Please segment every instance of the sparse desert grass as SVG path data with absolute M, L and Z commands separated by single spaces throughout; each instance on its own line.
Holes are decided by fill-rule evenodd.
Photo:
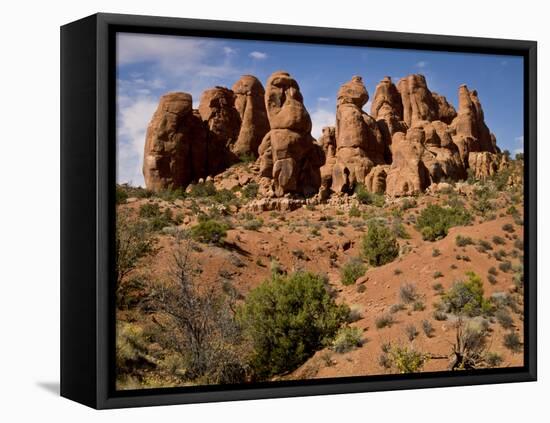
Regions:
M 425 335 L 429 338 L 431 338 L 433 335 L 434 329 L 432 324 L 429 320 L 425 319 L 423 320 L 422 321 L 422 328 Z
M 402 311 L 406 309 L 406 307 L 405 305 L 401 303 L 397 303 L 392 305 L 389 310 L 390 313 L 394 314 L 400 311 Z
M 433 248 L 432 251 L 432 257 L 437 257 L 441 255 L 441 251 L 439 249 L 435 248 Z
M 375 325 L 377 329 L 380 329 L 391 326 L 394 322 L 393 316 L 388 313 L 386 313 L 379 316 L 375 319 Z
M 359 284 L 356 289 L 357 292 L 360 293 L 364 293 L 366 290 L 366 286 L 363 284 Z
M 400 286 L 399 293 L 399 297 L 403 303 L 408 304 L 412 303 L 417 300 L 418 296 L 417 290 L 415 285 L 411 283 L 404 283 Z
M 422 311 L 426 309 L 425 305 L 422 301 L 418 300 L 413 303 L 413 311 Z
M 495 267 L 493 266 L 492 266 L 488 269 L 488 273 L 494 276 L 496 276 L 498 273 Z
M 415 325 L 413 324 L 408 324 L 405 328 L 405 333 L 409 341 L 413 341 L 418 335 L 419 333 Z
M 397 268 L 395 268 L 394 271 L 394 275 L 396 275 L 396 276 L 401 274 L 403 273 L 401 269 Z
M 497 283 L 498 282 L 496 278 L 493 274 L 488 274 L 487 279 L 489 283 L 493 285 Z
M 448 319 L 448 317 L 446 313 L 442 311 L 438 310 L 435 310 L 432 315 L 435 320 L 440 321 L 444 321 Z
M 434 272 L 434 273 L 432 277 L 435 279 L 436 279 L 440 278 L 444 276 L 442 272 L 441 271 L 438 271 Z

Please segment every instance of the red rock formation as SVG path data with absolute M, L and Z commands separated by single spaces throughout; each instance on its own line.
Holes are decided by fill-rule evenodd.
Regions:
M 200 165 L 206 163 L 206 133 L 200 118 L 193 113 L 192 106 L 192 98 L 190 94 L 178 92 L 163 95 L 147 129 L 144 156 L 143 171 L 146 187 L 151 190 L 156 191 L 185 187 L 198 175 L 204 173 L 204 168 Z
M 498 153 L 499 149 L 496 145 L 496 139 L 490 132 L 484 121 L 484 114 L 476 91 L 469 91 L 466 85 L 459 86 L 458 96 L 459 102 L 457 115 L 453 120 L 450 126 L 453 136 L 453 140 L 458 147 L 464 164 L 467 166 L 469 161 L 468 158 L 469 153 L 485 151 L 492 153 Z
M 386 162 L 390 164 L 392 160 L 391 153 L 391 144 L 392 136 L 397 132 L 406 132 L 407 126 L 403 120 L 403 106 L 401 96 L 392 81 L 390 77 L 387 76 L 377 85 L 371 109 L 371 115 L 376 119 L 383 137 L 385 147 L 384 156 Z
M 235 95 L 235 107 L 240 115 L 241 121 L 240 131 L 236 142 L 232 147 L 233 152 L 237 157 L 248 156 L 258 157 L 258 149 L 264 136 L 270 129 L 264 100 L 265 92 L 263 86 L 257 78 L 251 75 L 244 75 L 233 85 L 232 89 Z
M 279 71 L 272 74 L 268 80 L 266 86 L 265 102 L 271 129 L 264 138 L 259 148 L 261 175 L 272 179 L 275 195 L 280 197 L 287 193 L 300 193 L 308 196 L 317 192 L 320 186 L 321 180 L 319 167 L 324 163 L 323 152 L 319 145 L 315 143 L 311 133 L 311 119 L 303 103 L 303 99 L 298 84 L 287 72 Z
M 438 104 L 427 87 L 426 81 L 424 76 L 419 74 L 412 74 L 400 80 L 398 84 L 398 90 L 402 97 L 403 109 L 403 119 L 409 128 L 414 126 L 421 121 L 433 121 L 438 119 Z
M 455 108 L 447 101 L 446 97 L 438 94 L 432 91 L 432 96 L 435 100 L 437 104 L 438 114 L 438 119 L 448 125 L 450 125 L 452 121 L 457 115 Z
M 375 119 L 361 109 L 367 103 L 369 96 L 360 76 L 354 76 L 352 80 L 342 85 L 337 95 L 336 129 L 336 162 L 333 167 L 332 182 L 332 190 L 338 192 L 351 191 L 356 183 L 363 183 L 366 176 L 373 166 L 385 163 L 384 155 L 385 147 L 382 134 Z

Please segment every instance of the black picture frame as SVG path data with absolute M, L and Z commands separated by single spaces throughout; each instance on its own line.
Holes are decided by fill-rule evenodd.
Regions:
M 537 377 L 536 249 L 537 227 L 536 180 L 537 44 L 533 41 L 526 41 L 295 26 L 111 14 L 99 13 L 68 24 L 61 28 L 61 396 L 98 409 L 313 395 L 514 382 L 535 381 Z M 252 385 L 149 389 L 118 392 L 114 390 L 114 327 L 113 258 L 115 186 L 115 62 L 114 37 L 117 32 L 130 32 L 231 38 L 440 51 L 517 55 L 524 57 L 525 251 L 524 367 L 519 368 L 493 369 L 457 372 L 440 372 L 403 375 L 385 375 L 301 381 L 273 382 Z

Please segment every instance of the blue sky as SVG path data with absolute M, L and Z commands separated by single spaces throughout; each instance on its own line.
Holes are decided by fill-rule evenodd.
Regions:
M 196 108 L 203 90 L 217 85 L 231 87 L 242 74 L 253 74 L 264 83 L 275 70 L 287 70 L 298 82 L 313 123 L 312 135 L 317 138 L 323 126 L 334 124 L 337 89 L 354 75 L 362 76 L 371 98 L 379 81 L 385 76 L 391 76 L 395 83 L 402 77 L 412 73 L 423 73 L 426 77 L 429 89 L 445 96 L 457 108 L 457 87 L 465 82 L 470 89 L 477 89 L 485 114 L 486 123 L 497 138 L 498 146 L 519 153 L 523 148 L 523 59 L 515 56 L 489 55 L 305 44 L 140 34 L 119 33 L 117 37 L 117 182 L 130 182 L 134 185 L 144 185 L 141 170 L 146 128 L 161 95 L 170 91 L 183 91 L 191 94 Z M 364 109 L 370 114 L 370 100 Z

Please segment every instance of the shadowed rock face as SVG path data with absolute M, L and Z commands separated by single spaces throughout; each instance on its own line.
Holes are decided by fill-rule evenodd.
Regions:
M 241 121 L 239 114 L 235 106 L 235 97 L 232 91 L 224 87 L 215 87 L 202 93 L 198 111 L 208 130 L 207 143 L 207 163 L 208 175 L 214 175 L 223 171 L 229 166 L 239 160 L 232 152 L 232 147 L 236 143 L 239 133 Z
M 319 168 L 324 162 L 324 157 L 321 147 L 315 143 L 310 133 L 312 125 L 310 117 L 303 103 L 303 99 L 297 82 L 286 72 L 278 71 L 271 75 L 266 84 L 265 102 L 271 129 L 264 138 L 259 148 L 261 176 L 273 179 L 273 190 L 276 196 L 280 197 L 287 193 L 300 193 L 308 196 L 317 192 L 321 181 Z
M 232 89 L 235 95 L 235 107 L 240 116 L 241 124 L 237 140 L 232 147 L 233 153 L 240 157 L 245 155 L 249 156 L 258 157 L 258 149 L 264 136 L 266 135 L 270 128 L 264 100 L 265 92 L 263 86 L 257 78 L 251 75 L 244 75 L 233 85 Z
M 450 125 L 452 121 L 457 115 L 455 108 L 447 101 L 446 97 L 438 94 L 432 91 L 432 95 L 435 100 L 437 104 L 438 112 L 438 119 L 448 125 Z
M 185 187 L 194 179 L 195 175 L 203 173 L 205 169 L 201 164 L 206 164 L 206 133 L 201 120 L 192 110 L 192 98 L 190 94 L 179 92 L 166 94 L 162 97 L 147 129 L 143 168 L 144 177 L 147 188 L 156 191 Z
M 354 76 L 350 81 L 342 85 L 338 92 L 337 101 L 336 124 L 336 161 L 333 167 L 332 178 L 332 190 L 336 192 L 351 191 L 357 183 L 363 183 L 366 176 L 374 165 L 385 163 L 384 156 L 385 147 L 382 134 L 375 119 L 362 110 L 369 98 L 368 93 L 360 76 Z

